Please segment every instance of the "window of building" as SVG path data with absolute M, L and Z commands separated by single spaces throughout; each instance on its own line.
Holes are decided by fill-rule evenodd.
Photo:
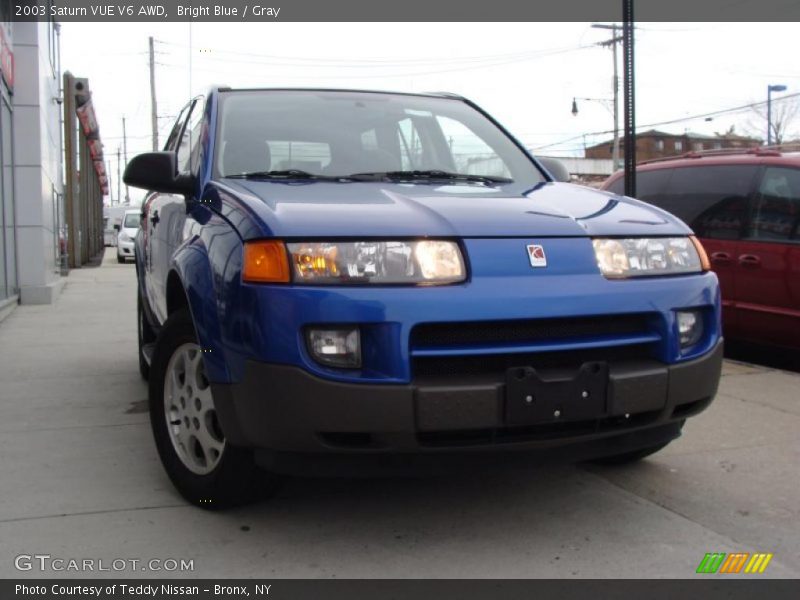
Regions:
M 712 147 L 713 147 L 714 150 L 718 150 L 722 149 L 722 144 L 719 142 L 714 142 Z
M 674 150 L 677 152 L 682 152 L 683 150 L 683 145 L 682 141 L 678 140 L 674 140 Z
M 695 151 L 701 151 L 705 148 L 702 142 L 694 142 L 692 145 L 692 149 Z
M 664 141 L 660 139 L 655 141 L 655 149 L 658 151 L 663 151 L 665 146 Z

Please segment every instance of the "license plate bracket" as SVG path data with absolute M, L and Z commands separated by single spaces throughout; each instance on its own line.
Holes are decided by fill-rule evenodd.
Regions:
M 528 366 L 509 368 L 506 373 L 505 420 L 507 425 L 529 425 L 568 421 L 579 421 L 597 419 L 606 415 L 607 411 L 608 363 L 600 361 L 585 362 L 573 376 L 544 377 L 535 368 Z

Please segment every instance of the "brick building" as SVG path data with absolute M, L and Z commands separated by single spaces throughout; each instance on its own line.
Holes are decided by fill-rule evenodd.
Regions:
M 761 145 L 761 140 L 736 134 L 731 131 L 724 134 L 706 135 L 688 132 L 681 134 L 673 134 L 652 129 L 638 134 L 636 147 L 637 161 L 642 161 L 684 154 L 688 152 L 708 150 L 718 150 L 732 148 L 748 148 L 754 146 Z M 612 157 L 613 141 L 609 140 L 585 149 L 585 158 L 607 159 Z M 620 161 L 624 156 L 624 140 L 620 138 Z

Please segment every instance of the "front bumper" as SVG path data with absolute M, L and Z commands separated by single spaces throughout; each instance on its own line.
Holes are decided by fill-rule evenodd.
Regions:
M 132 240 L 124 241 L 118 240 L 117 245 L 117 252 L 118 256 L 128 258 L 134 258 L 134 241 Z
M 440 377 L 397 385 L 353 384 L 324 380 L 293 366 L 248 361 L 242 381 L 234 384 L 211 384 L 221 424 L 231 444 L 259 449 L 260 461 L 273 470 L 310 472 L 309 467 L 351 459 L 358 469 L 376 463 L 384 467 L 386 457 L 422 455 L 423 462 L 434 463 L 456 454 L 475 457 L 477 452 L 495 453 L 502 450 L 531 451 L 547 459 L 583 460 L 657 445 L 679 436 L 682 421 L 706 408 L 716 393 L 721 371 L 723 348 L 721 339 L 712 350 L 695 360 L 669 365 L 650 359 L 629 359 L 609 362 L 604 406 L 590 418 L 570 419 L 568 415 L 519 426 L 507 424 L 505 381 L 484 377 L 449 379 Z

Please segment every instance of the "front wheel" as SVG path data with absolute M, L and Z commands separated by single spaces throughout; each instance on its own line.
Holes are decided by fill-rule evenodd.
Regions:
M 149 385 L 149 403 L 151 424 L 160 458 L 168 475 L 181 495 L 193 504 L 209 509 L 217 509 L 240 504 L 253 500 L 262 492 L 273 487 L 278 481 L 275 477 L 262 472 L 255 464 L 252 451 L 231 445 L 226 439 L 219 422 L 210 385 L 205 373 L 204 362 L 188 310 L 181 310 L 170 316 L 159 334 L 152 360 Z
M 117 255 L 117 262 L 120 264 L 124 264 L 126 261 L 125 257 L 118 254 Z

